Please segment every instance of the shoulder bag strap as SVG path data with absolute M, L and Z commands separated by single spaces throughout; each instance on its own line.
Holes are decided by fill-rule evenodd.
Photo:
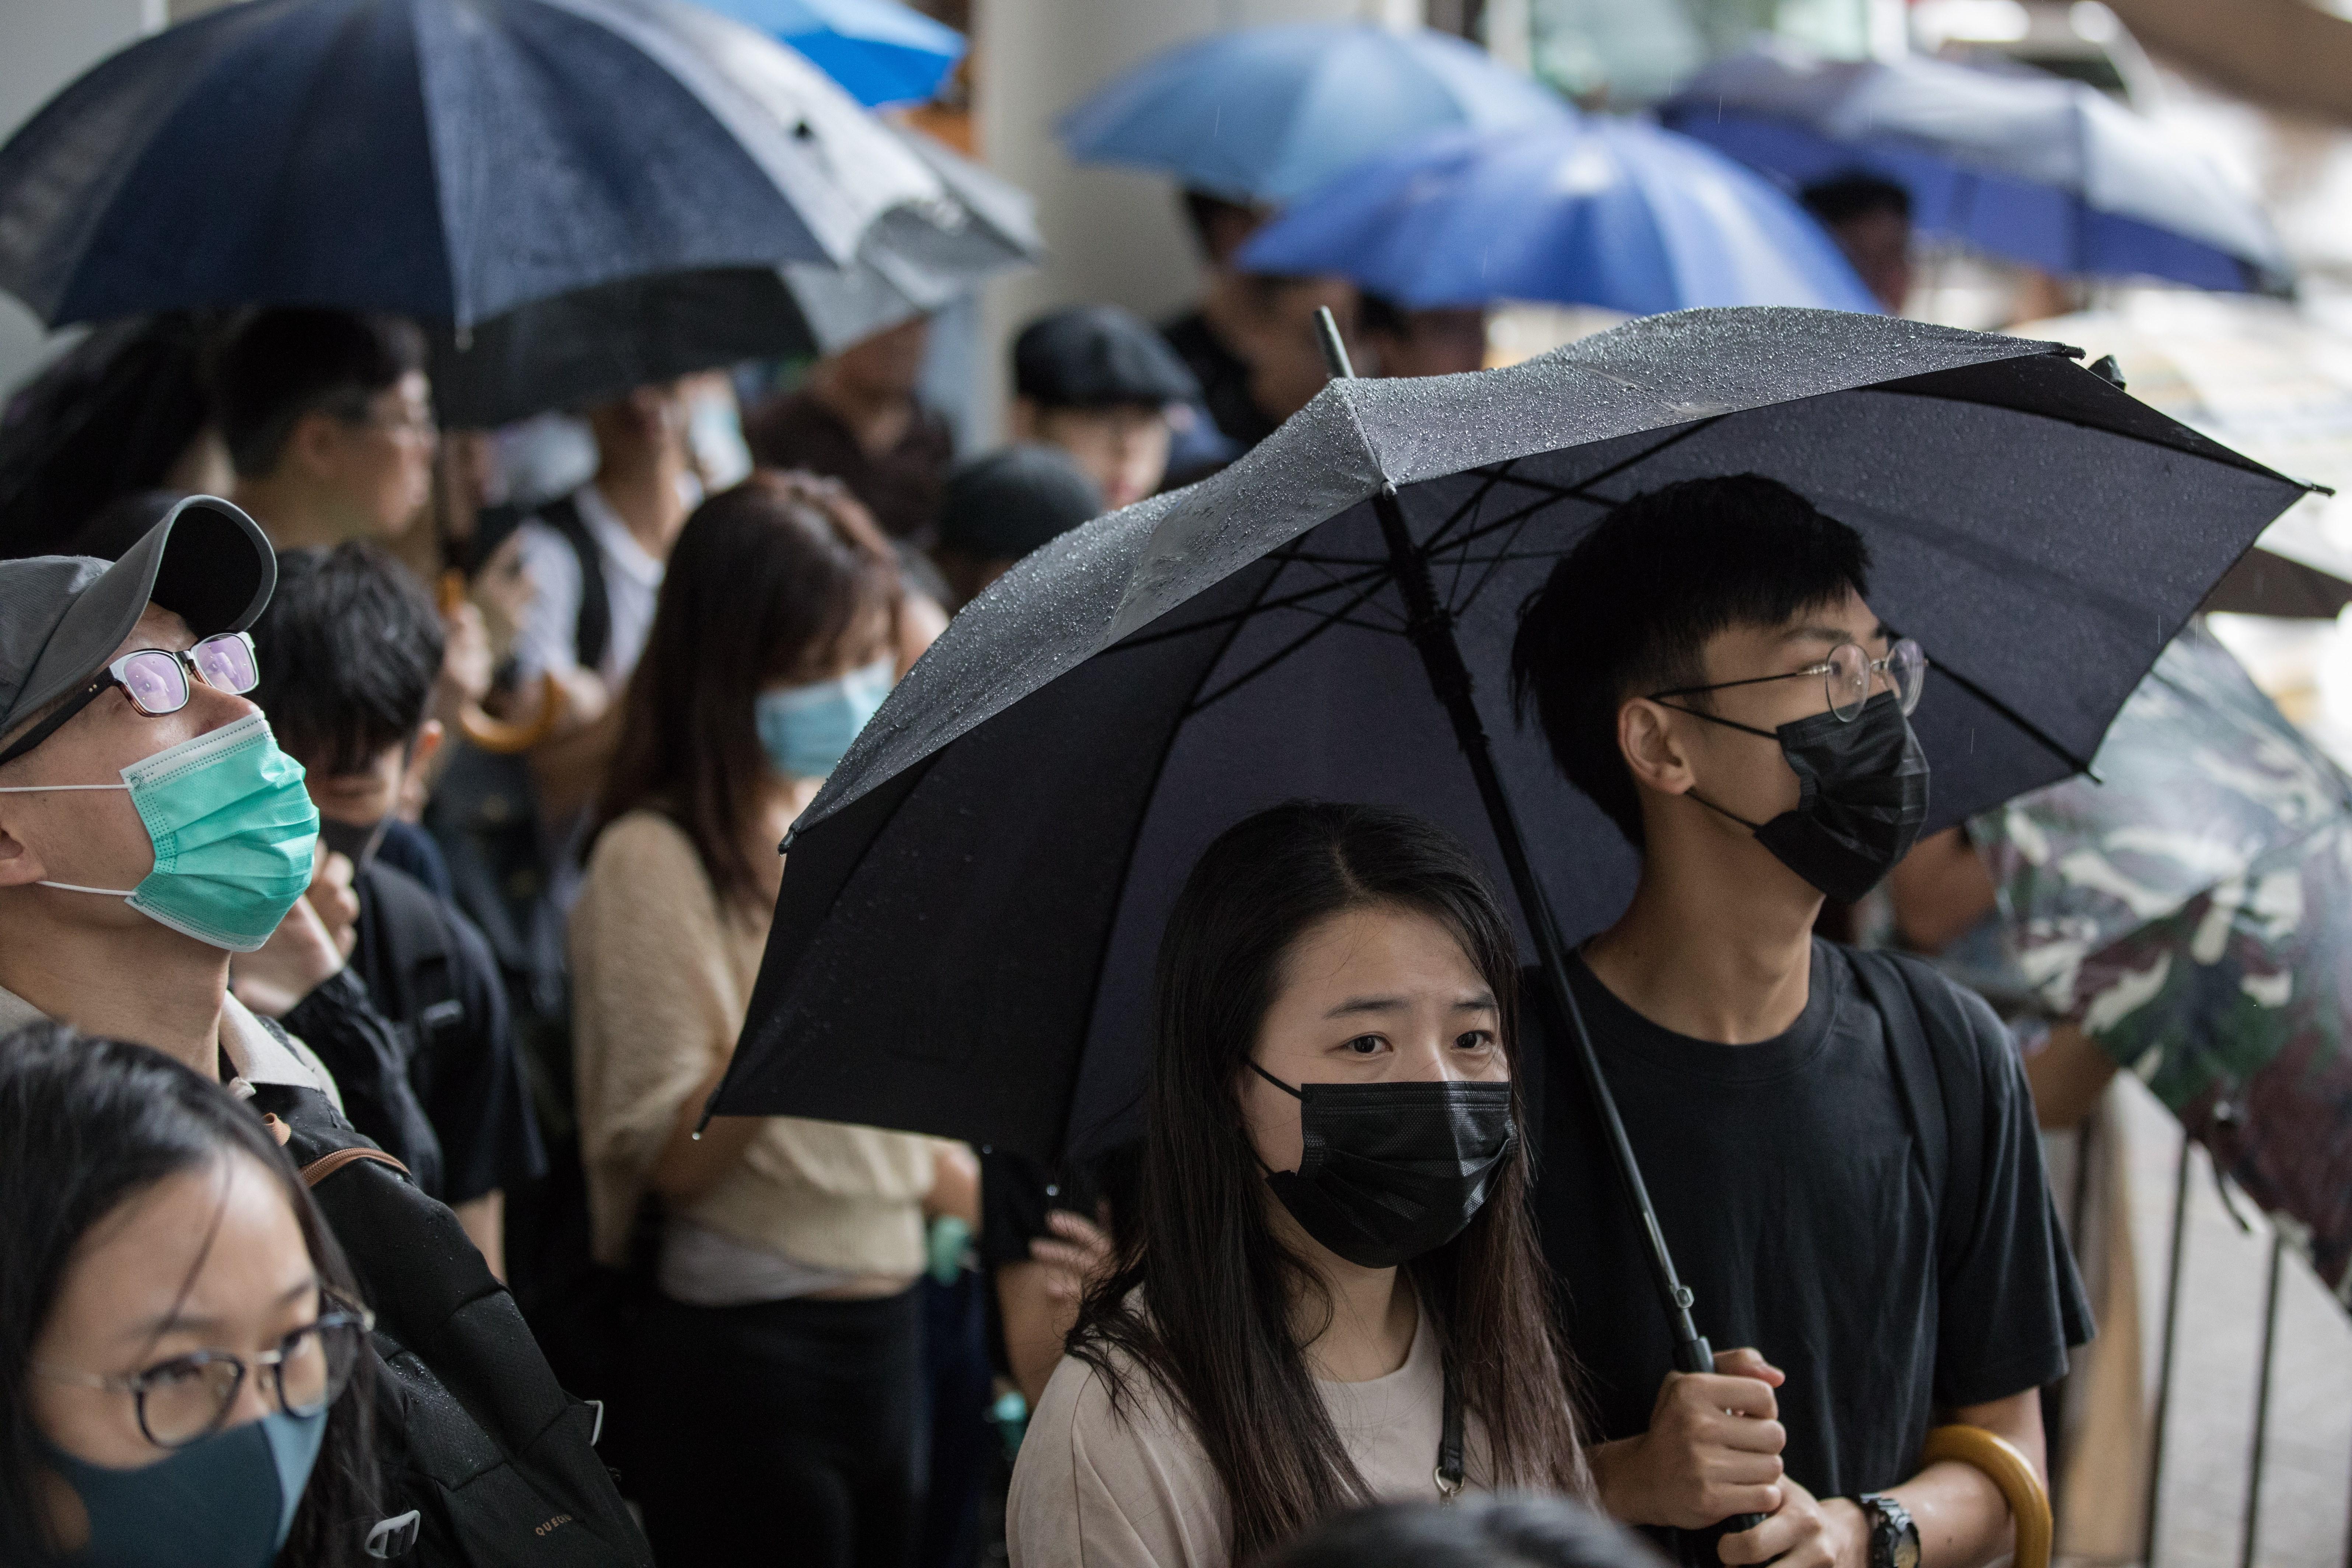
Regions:
M 1464 1415 L 1459 1384 L 1450 1354 L 1444 1359 L 1441 1436 L 1433 1479 L 1443 1500 L 1450 1503 L 1465 1489 L 1465 1481 Z
M 328 1177 L 354 1163 L 372 1162 L 387 1165 L 404 1176 L 410 1175 L 408 1168 L 400 1161 L 383 1151 L 368 1147 L 354 1145 L 337 1150 L 302 1167 L 299 1173 L 306 1185 L 314 1188 Z
M 1950 1133 L 1948 1109 L 1916 992 L 1895 958 L 1880 952 L 1850 949 L 1857 981 L 1880 1017 L 1894 1083 L 1937 1216 L 1938 1256 L 1954 1236 L 1949 1207 L 1952 1194 Z
M 610 597 L 603 568 L 601 550 L 571 497 L 565 496 L 547 504 L 541 511 L 541 519 L 566 539 L 578 560 L 581 575 L 581 595 L 574 632 L 574 657 L 581 668 L 597 671 L 610 645 L 612 626 Z

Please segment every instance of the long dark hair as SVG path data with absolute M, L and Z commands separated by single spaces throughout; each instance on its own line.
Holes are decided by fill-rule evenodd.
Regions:
M 42 1565 L 62 1563 L 46 1528 L 47 1502 L 35 1482 L 43 1459 L 29 1396 L 32 1350 L 55 1306 L 73 1250 L 93 1225 L 156 1183 L 243 1153 L 276 1177 L 291 1206 L 322 1289 L 357 1303 L 362 1298 L 344 1256 L 289 1158 L 256 1115 L 187 1068 L 148 1047 L 78 1035 L 67 1026 L 41 1022 L 0 1037 L 0 1563 Z M 320 1450 L 278 1563 L 303 1568 L 342 1568 L 362 1563 L 361 1534 L 374 1519 L 375 1473 L 369 1442 L 373 1410 L 372 1361 L 363 1356 L 352 1383 L 331 1409 Z
M 702 503 L 685 522 L 669 556 L 646 649 L 627 685 L 617 747 L 597 811 L 596 830 L 635 808 L 664 812 L 688 836 L 722 903 L 754 910 L 764 905 L 744 837 L 769 770 L 753 716 L 760 691 L 832 650 L 851 629 L 877 613 L 895 617 L 901 592 L 895 554 L 867 513 L 841 487 L 803 475 L 760 472 Z
M 1114 1272 L 1088 1293 L 1069 1348 L 1102 1375 L 1117 1404 L 1133 1396 L 1121 1359 L 1139 1366 L 1184 1410 L 1232 1504 L 1234 1559 L 1244 1562 L 1328 1515 L 1367 1500 L 1364 1482 L 1339 1441 L 1294 1335 L 1298 1302 L 1330 1301 L 1319 1276 L 1267 1224 L 1265 1190 L 1235 1091 L 1293 946 L 1317 923 L 1350 909 L 1394 905 L 1429 915 L 1453 934 L 1497 999 L 1506 1052 L 1516 1040 L 1517 959 L 1510 929 L 1476 864 L 1458 841 L 1415 816 L 1377 806 L 1295 802 L 1253 816 L 1218 837 L 1195 866 L 1172 910 L 1158 953 L 1155 1041 L 1140 1194 Z M 1403 1267 L 1487 1439 L 1492 1485 L 1582 1494 L 1590 1488 L 1528 1204 L 1528 1160 L 1520 1152 L 1506 1160 L 1486 1205 L 1460 1237 Z

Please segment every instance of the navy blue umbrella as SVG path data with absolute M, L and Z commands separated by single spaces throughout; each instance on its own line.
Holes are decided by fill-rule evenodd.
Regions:
M 68 87 L 0 148 L 0 283 L 50 325 L 173 309 L 274 302 L 394 311 L 463 328 L 528 301 L 650 272 L 850 258 L 877 214 L 940 195 L 935 175 L 820 69 L 758 32 L 681 0 L 247 0 L 172 28 L 110 58 Z
M 1736 56 L 1701 70 L 1659 111 L 1667 123 L 1797 187 L 1854 170 L 1876 174 L 1909 189 L 1919 230 L 2062 275 L 2147 276 L 2222 291 L 2284 288 L 2292 268 L 2258 202 L 2200 151 L 2086 85 L 2041 74 L 1998 74 L 1920 56 L 1884 62 L 1824 61 L 1777 46 Z
M 1159 54 L 1111 82 L 1064 117 L 1058 130 L 1074 160 L 1161 170 L 1191 186 L 1240 201 L 1278 205 L 1302 195 L 1352 164 L 1427 131 L 1456 127 L 1491 128 L 1542 122 L 1570 112 L 1560 100 L 1531 80 L 1495 64 L 1480 48 L 1433 30 L 1394 31 L 1367 24 L 1296 23 L 1226 31 Z
M 1500 131 L 1440 132 L 1351 168 L 1298 202 L 1253 238 L 1237 258 L 1244 268 L 1269 274 L 1342 274 L 1368 289 L 1411 307 L 1476 305 L 1503 298 L 1593 306 L 1640 316 L 1699 306 L 1806 305 L 1872 312 L 1878 306 L 1820 225 L 1772 184 L 1702 143 L 1637 120 L 1589 116 Z

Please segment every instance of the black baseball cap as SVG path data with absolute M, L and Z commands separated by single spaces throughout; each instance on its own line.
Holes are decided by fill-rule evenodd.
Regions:
M 1131 312 L 1116 306 L 1096 304 L 1060 310 L 1032 322 L 1019 335 L 1013 349 L 1016 394 L 1045 406 L 1100 407 L 1126 405 L 1157 405 L 1197 401 L 1202 394 L 1197 379 L 1158 331 Z
M 225 500 L 198 494 L 178 501 L 117 561 L 59 555 L 0 561 L 0 737 L 55 700 L 90 681 L 107 664 L 152 602 L 180 615 L 198 637 L 248 628 L 266 606 L 277 580 L 276 556 L 261 529 L 246 512 Z
M 1022 444 L 974 459 L 956 469 L 946 481 L 938 529 L 940 547 L 960 552 L 976 561 L 1015 561 L 1103 511 L 1103 499 L 1096 483 L 1056 447 Z

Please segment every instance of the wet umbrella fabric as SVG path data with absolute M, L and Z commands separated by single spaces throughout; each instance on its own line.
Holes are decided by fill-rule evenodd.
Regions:
M 1664 121 L 1797 187 L 1860 169 L 1895 181 L 1911 192 L 1917 229 L 2064 276 L 2151 277 L 2217 290 L 2277 289 L 2292 278 L 2292 266 L 2253 194 L 2241 189 L 2206 154 L 2086 85 L 2037 73 L 1997 74 L 1918 55 L 1881 62 L 1824 61 L 1783 47 L 1759 47 L 1704 68 L 1659 110 Z
M 712 269 L 632 279 L 529 304 L 474 328 L 461 350 L 453 333 L 437 334 L 432 367 L 437 412 L 451 427 L 486 427 L 746 359 L 826 354 L 911 317 L 941 309 L 991 276 L 1043 260 L 1045 250 L 1027 193 L 919 132 L 886 126 L 938 177 L 941 196 L 896 206 L 874 220 L 847 268 L 809 263 Z
M 1557 96 L 1461 39 L 1426 28 L 1400 32 L 1368 24 L 1297 23 L 1230 30 L 1160 53 L 1109 83 L 1066 114 L 1058 124 L 1061 140 L 1073 160 L 1163 171 L 1185 185 L 1240 202 L 1279 205 L 1298 197 L 1349 166 L 1428 132 L 1456 127 L 1492 128 L 1548 122 L 1573 112 Z
M 464 328 L 532 300 L 642 274 L 785 261 L 847 262 L 878 213 L 939 194 L 929 171 L 822 71 L 778 43 L 684 0 L 253 0 L 197 17 L 115 54 L 70 84 L 0 148 L 0 283 L 51 326 L 172 309 L 251 304 L 304 304 L 391 311 Z
M 1879 309 L 1847 260 L 1811 216 L 1765 179 L 1703 143 L 1636 120 L 1589 116 L 1543 126 L 1439 133 L 1349 169 L 1298 202 L 1251 239 L 1238 258 L 1244 269 L 1283 275 L 1336 274 L 1410 308 L 1476 305 L 1505 299 L 1599 307 L 1640 315 L 1699 306 L 1806 305 L 1866 312 Z
M 1700 310 L 1637 321 L 1507 370 L 1412 381 L 1336 382 L 1264 444 L 1217 477 L 1086 524 L 1025 561 L 959 616 L 862 735 L 795 830 L 766 958 L 719 1112 L 800 1115 L 932 1131 L 1048 1156 L 1104 1147 L 1134 1131 L 1148 1046 L 1148 982 L 1160 930 L 1181 879 L 1209 839 L 1248 812 L 1297 795 L 1385 802 L 1416 809 L 1464 837 L 1503 876 L 1496 838 L 1412 645 L 1374 504 L 1389 483 L 1475 679 L 1474 698 L 1561 931 L 1573 940 L 1615 917 L 1632 889 L 1633 854 L 1507 711 L 1502 672 L 1520 600 L 1609 503 L 1677 478 L 1756 471 L 1790 482 L 1871 542 L 1874 607 L 1937 660 L 1915 721 L 1936 773 L 1931 824 L 1946 824 L 2080 769 L 2129 691 L 2210 584 L 2301 489 L 2158 415 L 2041 343 L 1833 311 Z
M 701 0 L 711 8 L 771 35 L 806 56 L 864 104 L 874 108 L 930 100 L 966 52 L 966 42 L 961 33 L 896 0 Z
M 2006 952 L 2039 1012 L 2072 1021 L 2122 1067 L 2137 1072 L 2255 1200 L 2307 1227 L 2315 1268 L 2338 1290 L 2352 1273 L 2352 782 L 2282 714 L 2201 626 L 2176 639 L 2126 705 L 2095 757 L 2101 784 L 2073 780 L 2010 802 L 1970 824 L 2000 889 Z

